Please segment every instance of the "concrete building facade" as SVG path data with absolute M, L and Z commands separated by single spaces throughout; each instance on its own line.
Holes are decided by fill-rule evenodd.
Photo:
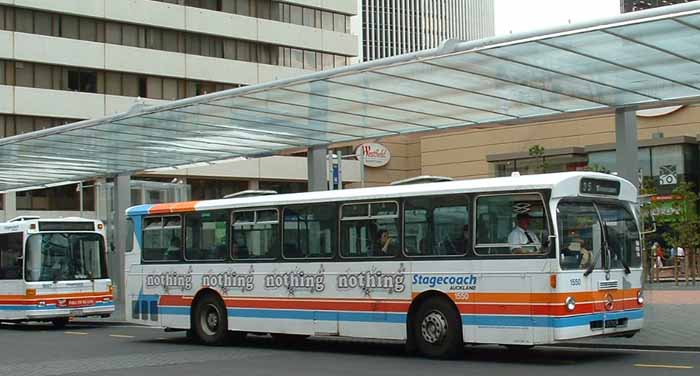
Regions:
M 357 11 L 356 0 L 72 0 L 0 0 L 0 137 L 6 137 L 82 120 L 127 111 L 138 102 L 147 105 L 249 85 L 347 65 L 357 55 L 358 38 L 350 32 L 350 21 Z M 74 185 L 15 194 L 17 200 L 9 205 L 17 213 L 39 210 L 62 213 L 77 210 L 78 196 Z M 84 204 L 88 208 L 94 207 L 94 193 L 86 187 Z M 304 181 L 303 171 L 299 171 L 296 178 Z M 241 182 L 247 184 L 247 176 Z

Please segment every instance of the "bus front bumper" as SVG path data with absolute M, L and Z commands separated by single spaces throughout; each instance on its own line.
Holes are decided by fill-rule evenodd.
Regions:
M 27 320 L 45 320 L 60 317 L 76 317 L 99 316 L 109 316 L 114 312 L 115 308 L 113 303 L 109 304 L 104 304 L 93 306 L 70 308 L 48 308 L 44 309 L 38 308 L 28 311 L 26 315 Z

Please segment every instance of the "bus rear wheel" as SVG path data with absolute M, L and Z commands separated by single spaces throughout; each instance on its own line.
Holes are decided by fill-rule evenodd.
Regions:
M 426 357 L 447 359 L 457 357 L 463 353 L 464 346 L 462 334 L 461 320 L 458 312 L 450 302 L 443 298 L 432 298 L 420 305 L 416 313 L 412 322 L 413 340 L 417 350 Z
M 61 329 L 65 327 L 69 322 L 69 318 L 67 317 L 62 317 L 58 318 L 55 318 L 51 320 L 52 323 L 56 328 Z
M 194 307 L 193 317 L 192 322 L 194 335 L 199 342 L 208 345 L 220 345 L 224 343 L 228 333 L 227 312 L 224 304 L 219 298 L 210 294 L 204 296 L 198 300 Z

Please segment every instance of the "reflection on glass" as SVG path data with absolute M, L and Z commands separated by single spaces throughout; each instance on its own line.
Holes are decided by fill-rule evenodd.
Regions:
M 588 269 L 594 262 L 597 268 L 602 267 L 600 254 L 602 250 L 603 238 L 598 215 L 592 203 L 588 202 L 561 202 L 557 209 L 559 231 L 560 263 L 562 270 L 581 269 Z
M 32 234 L 27 241 L 26 260 L 25 264 L 27 281 L 62 281 L 107 278 L 104 256 L 104 239 L 100 234 L 77 233 L 47 233 L 43 234 Z

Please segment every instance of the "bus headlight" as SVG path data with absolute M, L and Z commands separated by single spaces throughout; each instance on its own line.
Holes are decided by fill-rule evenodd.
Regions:
M 576 302 L 574 298 L 572 297 L 567 297 L 565 302 L 566 308 L 568 311 L 572 311 L 574 310 L 576 306 Z
M 643 305 L 644 303 L 644 297 L 642 292 L 640 289 L 637 294 L 637 301 L 639 305 Z

